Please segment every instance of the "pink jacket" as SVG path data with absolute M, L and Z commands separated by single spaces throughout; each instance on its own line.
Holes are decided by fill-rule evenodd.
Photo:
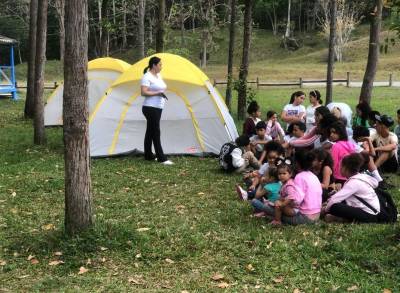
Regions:
M 341 167 L 341 162 L 344 157 L 350 154 L 355 152 L 355 145 L 353 142 L 346 140 L 348 141 L 339 141 L 334 144 L 331 149 L 331 153 L 334 165 L 333 168 L 333 175 L 335 179 L 345 180 L 348 179 L 342 176 L 340 171 Z
M 333 204 L 338 203 L 345 201 L 347 205 L 358 208 L 360 208 L 364 211 L 371 214 L 376 214 L 380 212 L 380 207 L 379 200 L 376 193 L 374 189 L 378 187 L 378 180 L 368 174 L 358 173 L 347 180 L 343 186 L 341 190 L 334 194 L 329 200 L 326 207 L 327 212 Z M 374 208 L 378 211 L 375 213 L 356 198 L 355 195 L 363 199 Z

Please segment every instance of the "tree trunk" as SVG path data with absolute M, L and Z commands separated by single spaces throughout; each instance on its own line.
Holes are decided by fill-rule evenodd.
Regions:
M 180 0 L 180 23 L 181 41 L 181 46 L 184 47 L 185 41 L 184 37 L 185 27 L 184 25 L 185 21 L 184 8 L 183 0 Z
M 34 94 L 35 72 L 36 45 L 37 24 L 38 0 L 31 0 L 30 5 L 30 13 L 29 36 L 29 55 L 27 77 L 27 89 L 25 105 L 24 114 L 25 118 L 34 118 Z
M 329 49 L 327 69 L 327 74 L 326 97 L 326 104 L 328 104 L 332 102 L 333 90 L 333 83 L 334 61 L 334 50 L 336 34 L 336 13 L 337 7 L 336 0 L 330 0 L 330 28 L 329 45 Z
M 239 79 L 238 102 L 238 119 L 243 120 L 245 116 L 246 101 L 247 89 L 247 81 L 249 62 L 250 45 L 251 41 L 252 23 L 252 8 L 254 0 L 249 0 L 245 2 L 244 27 L 243 42 L 243 49 L 242 60 L 239 73 Z
M 285 38 L 289 38 L 290 36 L 290 31 L 291 31 L 290 27 L 291 21 L 291 0 L 288 0 L 288 11 L 287 22 L 285 34 Z
M 88 126 L 88 86 L 87 71 L 88 55 L 87 57 L 88 45 L 87 39 L 88 33 L 88 0 L 68 0 L 65 7 L 66 17 L 66 46 L 65 56 L 67 61 L 64 65 L 64 72 L 63 119 L 65 174 L 65 229 L 68 234 L 72 235 L 86 229 L 93 224 L 92 213 L 91 184 Z
M 102 14 L 102 1 L 104 0 L 97 0 L 98 6 L 98 29 L 99 27 L 98 48 L 99 56 L 102 56 L 102 42 L 103 34 L 102 21 L 103 23 Z
M 38 3 L 37 28 L 36 45 L 35 75 L 34 96 L 34 107 L 35 111 L 34 118 L 34 144 L 42 145 L 46 143 L 46 139 L 44 123 L 44 103 L 43 99 L 44 87 L 44 70 L 46 59 L 46 46 L 47 26 L 47 22 L 48 0 L 39 0 Z
M 165 27 L 164 29 L 165 23 L 165 0 L 158 0 L 158 9 L 159 7 L 158 18 L 157 30 L 156 39 L 156 52 L 163 52 L 164 50 L 164 41 Z
M 299 27 L 298 29 L 301 34 L 302 29 L 301 24 L 302 8 L 302 2 L 303 1 L 299 0 L 299 10 L 298 19 Z
M 108 56 L 109 47 L 109 31 L 106 26 L 105 24 L 108 23 L 108 6 L 109 0 L 102 0 L 101 7 L 101 20 L 100 25 L 102 28 L 100 43 L 101 48 L 100 52 L 101 56 Z
M 123 0 L 122 3 L 122 12 L 123 16 L 122 31 L 122 48 L 125 49 L 127 48 L 127 15 L 126 11 L 127 9 L 126 0 Z
M 206 68 L 207 64 L 207 53 L 208 35 L 208 31 L 205 29 L 204 28 L 202 35 L 202 53 L 201 66 L 202 68 Z
M 228 61 L 227 83 L 226 94 L 226 104 L 229 110 L 230 112 L 231 110 L 232 91 L 233 79 L 233 58 L 234 54 L 235 38 L 235 33 L 236 11 L 236 0 L 230 0 L 230 25 L 229 30 L 230 28 L 229 40 Z
M 60 54 L 60 59 L 62 65 L 64 62 L 65 42 L 65 28 L 64 24 L 65 10 L 65 0 L 56 0 L 55 3 L 55 8 L 57 13 L 57 17 L 59 25 L 59 34 Z
M 372 19 L 370 29 L 370 39 L 369 46 L 368 59 L 364 76 L 361 90 L 360 95 L 360 101 L 364 101 L 370 104 L 375 76 L 379 57 L 379 42 L 380 44 L 379 36 L 381 28 L 382 14 L 383 4 L 382 0 L 375 0 L 374 11 L 371 15 Z
M 144 24 L 145 18 L 145 0 L 139 0 L 138 11 L 138 49 L 139 59 L 143 59 L 145 55 L 145 26 L 145 22 Z

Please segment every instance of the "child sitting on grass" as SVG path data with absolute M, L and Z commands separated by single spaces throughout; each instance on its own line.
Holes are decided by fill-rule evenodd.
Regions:
M 281 183 L 279 182 L 277 168 L 271 165 L 266 173 L 261 179 L 261 182 L 258 187 L 256 191 L 255 196 L 251 203 L 254 208 L 255 214 L 256 217 L 260 217 L 265 216 L 265 212 L 262 211 L 265 205 L 273 206 L 275 201 L 279 199 L 279 194 L 281 187 Z
M 397 124 L 394 130 L 394 132 L 396 135 L 398 139 L 399 142 L 400 140 L 400 109 L 398 109 L 397 112 Z M 400 159 L 399 160 L 400 157 L 400 145 L 399 143 L 397 151 L 398 157 L 397 155 L 398 159 L 399 161 Z
M 293 170 L 292 165 L 290 160 L 286 159 L 282 159 L 277 161 L 277 165 L 278 177 L 282 185 L 280 192 L 280 197 L 274 204 L 274 219 L 270 224 L 277 225 L 282 225 L 282 214 L 286 217 L 294 217 L 298 214 L 299 210 L 299 204 L 298 199 L 305 196 L 300 193 L 302 192 L 296 185 L 293 179 Z
M 250 141 L 247 135 L 240 135 L 235 141 L 235 143 L 225 143 L 221 148 L 219 156 L 219 163 L 222 169 L 228 172 L 232 172 L 234 171 L 239 173 L 244 171 L 250 166 L 256 169 L 260 169 L 260 164 L 253 154 L 250 149 Z
M 329 193 L 335 189 L 333 174 L 333 161 L 330 153 L 322 148 L 318 148 L 311 151 L 315 158 L 312 163 L 312 171 L 318 178 L 321 184 L 322 189 L 323 193 L 322 192 L 323 202 L 324 202 L 328 199 Z
M 284 151 L 282 147 L 278 142 L 274 141 L 269 141 L 265 146 L 264 152 L 266 153 L 267 162 L 262 165 L 259 170 L 254 171 L 248 173 L 244 175 L 244 180 L 247 186 L 247 191 L 242 188 L 238 183 L 236 186 L 236 191 L 239 197 L 244 200 L 253 198 L 255 194 L 256 189 L 260 182 L 261 177 L 265 175 L 269 167 L 275 166 L 275 161 L 278 157 L 283 155 Z
M 266 123 L 267 127 L 266 130 L 266 134 L 272 137 L 273 140 L 283 140 L 285 133 L 282 127 L 278 121 L 278 116 L 276 112 L 271 110 L 267 112 L 267 118 Z
M 260 116 L 261 118 L 261 114 L 260 107 L 256 101 L 251 101 L 249 105 L 248 104 L 247 112 L 249 116 L 245 121 L 243 125 L 243 135 L 248 135 L 246 136 L 250 137 L 256 134 L 256 129 L 255 127 L 258 122 L 261 121 Z
M 256 124 L 256 134 L 251 137 L 250 138 L 251 151 L 254 153 L 257 159 L 260 159 L 264 149 L 264 147 L 267 142 L 272 140 L 272 138 L 266 134 L 266 123 L 263 121 L 261 121 Z

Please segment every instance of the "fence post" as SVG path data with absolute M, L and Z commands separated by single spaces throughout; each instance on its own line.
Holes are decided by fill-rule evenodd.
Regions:
M 214 77 L 214 81 L 213 84 L 215 88 L 216 85 L 216 79 Z
M 350 72 L 345 73 L 347 74 L 347 76 L 346 87 L 350 87 Z
M 257 75 L 256 81 L 257 87 L 257 91 L 259 88 L 259 78 Z
M 389 76 L 389 87 L 392 87 L 393 80 L 392 77 L 392 73 L 390 73 Z
M 301 89 L 303 86 L 303 80 L 301 76 L 299 79 L 299 85 Z

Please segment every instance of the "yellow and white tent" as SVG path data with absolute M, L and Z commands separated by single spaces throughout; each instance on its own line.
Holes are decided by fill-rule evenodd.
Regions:
M 165 154 L 196 154 L 200 155 L 208 153 L 218 154 L 222 145 L 226 142 L 234 140 L 238 135 L 234 122 L 219 92 L 213 87 L 208 78 L 200 69 L 185 58 L 173 54 L 161 53 L 155 55 L 162 59 L 163 67 L 161 74 L 167 85 L 166 95 L 168 99 L 162 114 L 161 125 L 161 140 Z M 142 113 L 142 104 L 144 99 L 140 92 L 140 83 L 144 69 L 148 64 L 150 56 L 134 64 L 117 79 L 98 103 L 96 107 L 90 116 L 90 146 L 91 156 L 109 156 L 134 152 L 143 152 L 143 144 L 146 127 L 146 120 Z
M 98 102 L 103 97 L 107 90 L 118 77 L 126 70 L 130 68 L 130 64 L 118 59 L 106 57 L 108 58 L 100 58 L 93 60 L 88 63 L 88 85 L 89 107 L 89 113 L 92 113 Z M 45 120 L 45 125 L 50 126 L 63 125 L 62 117 L 63 97 L 63 84 L 59 85 L 48 99 L 44 110 Z

